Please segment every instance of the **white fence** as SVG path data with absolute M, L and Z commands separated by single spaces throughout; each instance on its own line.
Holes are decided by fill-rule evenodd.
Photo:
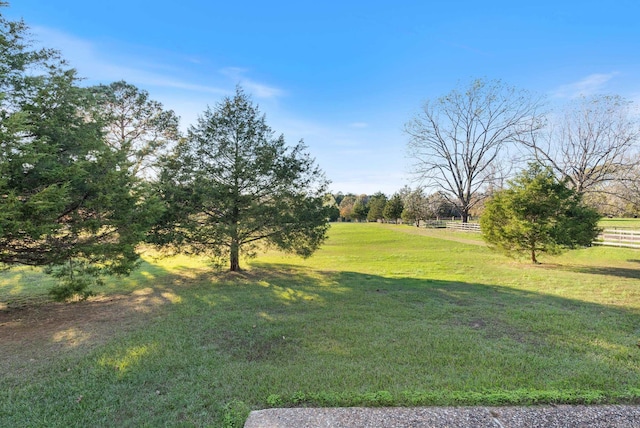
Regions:
M 480 225 L 477 223 L 473 223 L 451 222 L 447 222 L 446 224 L 446 228 L 449 229 L 460 231 L 465 231 L 470 232 L 481 233 Z
M 598 236 L 594 244 L 599 245 L 613 246 L 635 248 L 640 248 L 640 231 L 636 230 L 618 230 L 606 229 Z
M 640 249 L 640 230 L 631 230 L 605 229 L 596 239 L 593 243 L 594 245 L 615 246 L 619 247 L 636 248 Z M 480 225 L 477 223 L 445 222 L 445 227 L 450 230 L 472 232 L 477 233 L 481 233 Z M 425 227 L 443 227 L 441 226 L 427 223 Z

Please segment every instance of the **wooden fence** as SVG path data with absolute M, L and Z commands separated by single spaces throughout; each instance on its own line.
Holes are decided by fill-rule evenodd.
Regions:
M 605 229 L 596 239 L 593 243 L 594 245 L 615 246 L 619 247 L 636 248 L 640 249 L 640 230 Z M 434 223 L 427 223 L 425 227 L 442 227 L 443 223 L 446 228 L 450 230 L 471 232 L 476 233 L 481 233 L 480 225 L 476 223 L 446 222 L 432 222 Z
M 446 224 L 446 228 L 449 229 L 460 231 L 465 231 L 470 232 L 481 233 L 480 225 L 477 223 L 473 223 L 451 222 L 447 222 Z
M 597 238 L 594 244 L 599 245 L 613 246 L 633 248 L 640 248 L 640 231 L 635 230 L 605 229 Z

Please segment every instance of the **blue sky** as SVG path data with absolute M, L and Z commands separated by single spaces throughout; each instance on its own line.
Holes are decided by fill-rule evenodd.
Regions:
M 3 13 L 11 19 L 23 18 L 39 43 L 59 49 L 88 84 L 107 83 L 123 79 L 143 89 L 180 115 L 185 130 L 208 105 L 214 106 L 224 95 L 231 95 L 240 83 L 266 115 L 268 124 L 291 143 L 303 139 L 338 191 L 370 194 L 379 190 L 389 194 L 412 182 L 403 126 L 419 109 L 425 100 L 436 98 L 475 78 L 501 79 L 510 84 L 546 96 L 551 104 L 567 101 L 579 94 L 616 93 L 640 104 L 640 2 L 636 0 L 474 1 L 439 0 L 409 1 L 265 1 L 127 0 L 94 1 L 58 0 L 12 0 Z

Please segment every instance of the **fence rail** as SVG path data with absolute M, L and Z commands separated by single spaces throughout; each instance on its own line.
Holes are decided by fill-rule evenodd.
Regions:
M 593 243 L 597 245 L 613 246 L 633 248 L 640 248 L 640 231 L 636 230 L 605 229 L 596 239 Z
M 592 244 L 596 245 L 613 246 L 640 249 L 640 230 L 614 229 L 604 229 Z M 472 232 L 477 233 L 481 233 L 480 225 L 477 223 L 445 222 L 445 227 L 451 230 Z M 438 227 L 438 226 L 426 224 L 426 227 Z
M 465 231 L 479 233 L 481 232 L 480 225 L 477 223 L 471 223 L 451 222 L 447 222 L 446 224 L 446 228 L 455 230 L 460 231 Z

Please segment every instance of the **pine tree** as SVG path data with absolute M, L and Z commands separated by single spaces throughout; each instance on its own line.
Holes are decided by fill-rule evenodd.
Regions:
M 262 242 L 305 257 L 311 255 L 325 239 L 330 212 L 323 202 L 328 183 L 301 141 L 293 147 L 287 147 L 283 135 L 276 137 L 248 96 L 238 87 L 234 98 L 226 98 L 213 109 L 206 109 L 196 125 L 191 127 L 187 137 L 165 161 L 160 177 L 159 190 L 164 196 L 167 209 L 164 219 L 154 230 L 153 241 L 159 245 L 170 245 L 177 251 L 198 253 L 229 260 L 230 271 L 240 270 L 240 254 L 253 255 L 257 244 Z
M 27 27 L 21 22 L 11 22 L 0 17 L 0 36 L 2 63 L 0 70 L 0 85 L 2 92 L 0 118 L 0 263 L 8 266 L 21 265 L 41 266 L 62 280 L 52 291 L 53 296 L 61 300 L 77 295 L 87 297 L 91 283 L 99 282 L 99 274 L 125 274 L 135 266 L 138 256 L 135 249 L 153 220 L 152 197 L 141 198 L 143 189 L 129 173 L 127 160 L 121 151 L 112 150 L 105 144 L 101 123 L 92 119 L 91 112 L 95 104 L 91 92 L 78 86 L 75 71 L 66 69 L 56 52 L 45 50 L 31 50 L 27 42 Z
M 528 254 L 533 263 L 538 263 L 537 256 L 540 252 L 556 254 L 566 249 L 590 245 L 600 232 L 597 226 L 600 216 L 596 211 L 583 204 L 581 195 L 555 178 L 552 171 L 537 164 L 533 164 L 510 182 L 507 189 L 497 192 L 487 203 L 480 220 L 483 236 L 486 242 L 510 256 Z

